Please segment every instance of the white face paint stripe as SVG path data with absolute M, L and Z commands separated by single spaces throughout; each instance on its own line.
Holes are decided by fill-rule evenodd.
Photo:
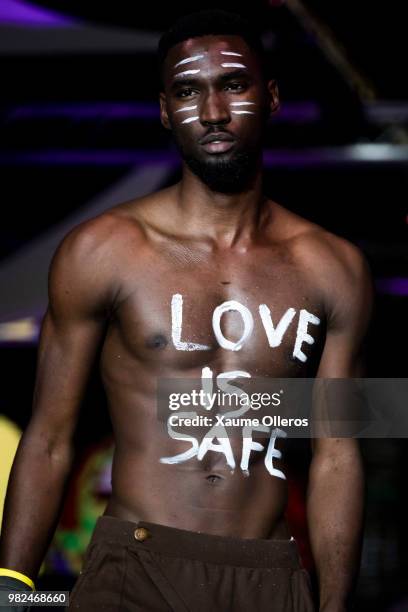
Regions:
M 186 119 L 181 122 L 182 124 L 186 124 L 190 123 L 199 119 L 199 117 L 197 116 L 193 116 L 195 117 L 190 117 Z
M 182 108 L 175 111 L 177 113 L 193 110 L 197 108 L 197 105 L 192 105 L 194 106 L 187 106 Z
M 179 66 L 195 61 L 204 57 L 204 55 L 200 54 L 201 55 L 197 55 L 189 57 L 188 57 L 182 60 L 175 65 L 174 64 L 174 68 L 176 68 Z
M 224 55 L 228 55 L 233 56 L 243 57 L 243 54 L 237 53 L 238 52 L 226 51 L 221 51 L 220 53 Z
M 247 68 L 246 65 L 238 63 L 222 63 L 221 66 L 225 68 Z
M 254 115 L 255 113 L 251 111 L 246 111 L 242 110 L 240 111 L 230 111 L 234 114 L 239 114 L 239 115 L 243 114 L 247 114 Z
M 190 75 L 199 73 L 200 71 L 200 69 L 196 69 L 192 70 L 189 70 L 183 71 L 174 75 L 174 78 L 182 76 Z
M 243 101 L 241 102 L 233 102 L 229 105 L 234 106 L 238 106 L 251 105 L 255 105 L 255 103 L 251 102 Z

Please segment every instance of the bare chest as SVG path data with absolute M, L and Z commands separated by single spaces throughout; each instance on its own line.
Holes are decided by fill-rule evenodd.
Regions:
M 106 352 L 121 350 L 128 357 L 162 372 L 197 371 L 207 366 L 218 372 L 234 369 L 247 370 L 258 376 L 284 376 L 303 375 L 306 366 L 319 352 L 324 330 L 324 315 L 317 290 L 309 276 L 291 261 L 263 250 L 250 257 L 246 255 L 227 259 L 178 259 L 162 257 L 150 260 L 142 270 L 124 275 L 122 292 L 123 298 L 116 309 L 115 318 L 107 338 Z

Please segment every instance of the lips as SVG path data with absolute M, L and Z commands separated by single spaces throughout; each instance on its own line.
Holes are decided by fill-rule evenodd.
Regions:
M 227 151 L 233 147 L 235 142 L 235 138 L 229 133 L 222 132 L 220 133 L 213 133 L 206 135 L 202 140 L 201 138 L 200 143 L 203 147 L 208 153 L 222 153 Z
M 223 132 L 218 132 L 220 133 L 210 133 L 200 140 L 200 144 L 207 144 L 211 142 L 225 141 L 229 141 L 230 142 L 234 141 L 234 137 L 231 134 Z

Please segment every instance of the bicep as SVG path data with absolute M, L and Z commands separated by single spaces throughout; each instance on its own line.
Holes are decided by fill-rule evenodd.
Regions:
M 43 322 L 39 346 L 32 416 L 29 427 L 30 433 L 36 436 L 38 440 L 44 440 L 49 444 L 57 445 L 71 441 L 75 428 L 79 410 L 84 391 L 98 348 L 103 330 L 100 322 L 92 321 L 82 321 L 56 322 L 48 310 Z
M 32 415 L 27 432 L 40 444 L 46 444 L 49 449 L 61 445 L 70 444 L 75 430 L 79 411 L 86 384 L 105 330 L 108 296 L 106 275 L 101 274 L 89 253 L 89 245 L 84 249 L 84 241 L 69 239 L 57 252 L 51 265 L 49 280 L 49 305 L 42 325 L 38 352 L 36 377 Z
M 327 433 L 312 439 L 312 451 L 337 457 L 357 452 L 357 442 L 347 435 L 346 414 L 351 418 L 360 408 L 360 399 L 352 379 L 362 377 L 364 372 L 364 364 L 363 347 L 372 312 L 373 293 L 371 277 L 364 259 L 360 256 L 356 259 L 352 277 L 340 283 L 330 291 L 331 309 L 328 315 L 327 333 L 315 383 L 313 415 L 316 420 L 316 429 Z M 330 438 L 327 432 L 333 431 L 334 424 L 330 425 L 330 420 L 335 417 L 340 419 L 341 426 L 337 425 L 333 432 L 342 432 L 342 437 Z M 350 379 L 339 381 L 330 379 Z M 340 411 L 343 417 L 337 417 Z
M 363 371 L 363 345 L 371 317 L 373 301 L 373 290 L 371 277 L 365 260 L 360 256 L 355 260 L 353 272 L 348 275 L 343 275 L 328 289 L 327 328 L 325 343 L 318 370 L 317 376 L 321 378 L 345 378 L 361 376 Z
M 317 378 L 345 378 L 362 376 L 364 369 L 364 362 L 362 346 L 362 342 L 358 340 L 358 333 L 354 334 L 350 332 L 334 333 L 329 330 L 326 335 L 326 339 L 317 374 Z

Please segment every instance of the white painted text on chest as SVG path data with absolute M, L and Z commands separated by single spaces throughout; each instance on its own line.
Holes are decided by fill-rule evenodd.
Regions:
M 235 299 L 224 302 L 215 308 L 212 315 L 212 326 L 215 337 L 220 347 L 232 351 L 240 351 L 253 332 L 254 324 L 254 318 L 250 309 Z M 271 312 L 266 304 L 259 304 L 258 311 L 270 348 L 280 347 L 286 333 L 298 314 L 296 337 L 293 348 L 293 357 L 302 362 L 307 362 L 307 356 L 302 350 L 303 342 L 311 345 L 315 342 L 314 337 L 309 333 L 308 325 L 320 325 L 320 318 L 305 309 L 300 309 L 299 314 L 295 308 L 289 307 L 277 323 L 273 321 Z M 186 351 L 211 350 L 208 345 L 190 342 L 182 339 L 183 315 L 183 296 L 179 294 L 173 294 L 171 302 L 172 339 L 175 350 Z M 221 319 L 225 312 L 237 312 L 242 319 L 243 329 L 242 336 L 238 340 L 232 341 L 225 337 L 221 329 Z

